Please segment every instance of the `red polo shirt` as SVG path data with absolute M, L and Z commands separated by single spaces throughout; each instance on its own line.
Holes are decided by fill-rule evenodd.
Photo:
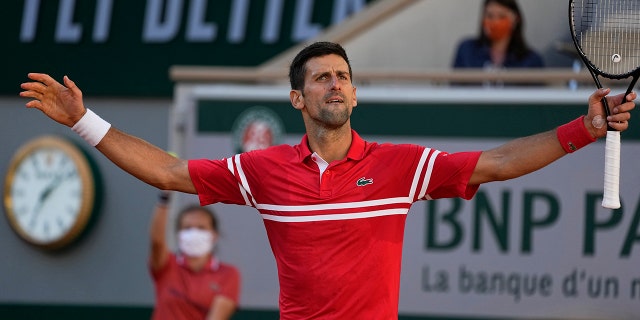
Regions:
M 353 130 L 353 141 L 345 159 L 330 163 L 320 178 L 319 166 L 313 161 L 306 135 L 298 146 L 282 145 L 241 154 L 222 160 L 189 160 L 189 171 L 202 205 L 220 202 L 252 206 L 260 211 L 277 264 L 280 287 L 280 319 L 397 319 L 402 247 L 405 219 L 411 205 L 414 201 L 450 197 L 472 198 L 479 186 L 467 185 L 480 154 L 476 152 L 450 154 L 416 145 L 381 144 L 363 141 Z
M 182 320 L 205 319 L 216 296 L 221 295 L 231 299 L 238 305 L 239 297 L 240 275 L 238 271 L 234 266 L 220 262 L 213 257 L 208 267 L 196 272 L 189 269 L 186 265 L 182 257 L 171 254 L 166 264 L 159 270 L 151 272 L 155 287 L 156 302 L 152 317 L 155 320 Z

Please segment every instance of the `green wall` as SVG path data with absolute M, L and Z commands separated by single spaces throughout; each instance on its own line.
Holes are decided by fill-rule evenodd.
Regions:
M 0 3 L 0 39 L 3 44 L 3 58 L 3 75 L 0 79 L 0 94 L 17 95 L 20 82 L 25 81 L 28 72 L 52 73 L 59 80 L 66 74 L 81 85 L 86 96 L 171 96 L 173 88 L 168 72 L 171 65 L 255 66 L 260 64 L 299 42 L 304 30 L 321 30 L 338 22 L 332 13 L 337 1 L 312 1 L 311 7 L 302 14 L 296 13 L 301 1 L 289 0 L 244 1 L 240 0 L 205 1 L 206 7 L 193 10 L 197 14 L 190 14 L 195 1 L 181 0 L 162 0 L 128 1 L 122 0 L 68 1 L 72 7 L 63 7 L 63 1 L 11 0 Z M 154 15 L 147 13 L 151 3 L 165 4 L 164 21 L 177 21 L 173 24 L 165 23 L 166 37 L 151 37 L 145 28 Z M 195 24 L 201 29 L 214 28 L 210 36 L 192 36 L 188 31 Z M 343 9 L 352 14 L 360 0 L 355 0 Z M 179 3 L 176 8 L 169 7 L 167 3 Z M 375 0 L 363 0 L 364 4 Z
M 6 304 L 0 306 L 0 315 L 4 319 L 39 320 L 45 318 L 51 320 L 84 320 L 88 319 L 97 320 L 110 320 L 114 319 L 123 320 L 149 319 L 153 310 L 149 307 L 127 307 L 105 306 L 76 306 L 66 305 L 62 306 L 42 305 L 16 305 Z M 275 320 L 279 319 L 278 312 L 274 310 L 240 310 L 234 315 L 233 320 Z M 419 317 L 406 315 L 400 315 L 398 320 L 479 320 L 482 318 L 468 317 L 444 317 L 436 315 Z

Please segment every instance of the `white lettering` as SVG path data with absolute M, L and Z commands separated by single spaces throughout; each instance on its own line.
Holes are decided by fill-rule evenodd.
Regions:
M 334 3 L 332 18 L 332 23 L 336 24 L 341 22 L 351 15 L 360 11 L 365 7 L 365 0 L 336 0 Z
M 40 5 L 40 0 L 25 0 L 25 4 L 23 14 L 21 26 L 20 39 L 21 42 L 32 42 L 35 37 L 38 18 L 38 13 Z
M 322 23 L 314 21 L 314 7 L 321 5 L 314 0 L 296 0 L 287 5 L 285 0 L 265 0 L 262 21 L 258 19 L 250 20 L 252 0 L 233 0 L 228 17 L 226 40 L 229 44 L 236 44 L 245 42 L 250 31 L 260 32 L 261 43 L 272 44 L 281 40 L 283 25 L 291 23 L 291 41 L 300 42 L 318 35 L 324 28 Z M 193 42 L 214 42 L 218 36 L 219 30 L 218 23 L 214 21 L 207 21 L 209 0 L 146 0 L 142 34 L 142 43 L 165 43 L 175 40 L 179 33 L 184 29 L 184 41 L 188 43 Z M 77 21 L 81 14 L 84 22 L 87 11 L 76 12 L 79 0 L 59 0 L 54 32 L 54 40 L 59 43 L 79 43 L 82 39 L 86 25 Z M 114 0 L 96 0 L 91 39 L 93 43 L 105 43 L 111 38 L 114 6 Z M 20 34 L 20 41 L 24 43 L 34 42 L 37 36 L 41 16 L 42 0 L 24 0 Z M 366 7 L 366 0 L 334 0 L 331 24 L 336 24 Z M 293 12 L 292 17 L 282 17 L 291 5 Z M 325 1 L 322 5 L 327 5 L 331 2 Z
M 187 24 L 186 37 L 186 41 L 201 42 L 207 42 L 214 41 L 217 35 L 217 25 L 213 23 L 209 23 L 205 22 L 207 9 L 207 0 L 192 0 L 189 10 L 189 16 Z
M 320 33 L 322 29 L 321 25 L 311 23 L 313 10 L 314 0 L 298 0 L 296 5 L 294 19 L 292 35 L 292 40 L 295 42 L 299 42 L 313 37 Z
M 284 4 L 284 0 L 270 0 L 267 2 L 267 6 L 262 29 L 262 34 L 261 38 L 264 43 L 274 43 L 278 41 L 280 37 L 280 26 L 282 22 L 282 15 Z
M 113 5 L 113 0 L 98 0 L 96 11 L 96 20 L 93 32 L 93 40 L 98 43 L 104 42 L 108 39 L 109 35 L 110 27 Z
M 166 6 L 164 21 L 162 15 L 163 8 L 165 5 L 165 0 L 148 0 L 144 22 L 145 20 L 143 31 L 143 42 L 160 43 L 169 41 L 173 39 L 179 30 L 183 4 L 183 0 L 167 0 L 168 4 Z
M 230 19 L 229 24 L 229 30 L 227 38 L 230 43 L 241 43 L 245 39 L 246 33 L 246 28 L 248 23 L 249 1 L 247 0 L 234 0 L 232 4 Z
M 59 8 L 55 34 L 55 40 L 62 43 L 77 43 L 80 41 L 82 34 L 82 25 L 73 22 L 73 17 L 75 5 L 75 0 L 62 0 Z

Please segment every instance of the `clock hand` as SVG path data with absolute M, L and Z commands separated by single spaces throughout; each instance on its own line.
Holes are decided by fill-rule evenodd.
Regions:
M 44 203 L 54 190 L 58 188 L 63 182 L 76 174 L 75 169 L 65 174 L 59 174 L 55 176 L 53 181 L 44 189 L 39 198 L 35 208 L 34 209 L 35 213 L 39 212 Z
M 53 180 L 43 191 L 40 195 L 34 209 L 34 215 L 32 218 L 33 221 L 36 218 L 40 211 L 43 205 L 43 204 L 50 195 L 54 189 L 56 189 L 58 185 L 62 182 L 62 175 L 56 175 Z

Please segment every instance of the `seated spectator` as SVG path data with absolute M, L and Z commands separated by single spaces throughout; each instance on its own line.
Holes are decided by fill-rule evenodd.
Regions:
M 484 0 L 483 15 L 479 37 L 463 40 L 458 46 L 453 65 L 454 68 L 484 68 L 488 69 L 499 68 L 537 68 L 545 66 L 542 57 L 528 46 L 523 35 L 524 23 L 522 15 L 516 0 Z

